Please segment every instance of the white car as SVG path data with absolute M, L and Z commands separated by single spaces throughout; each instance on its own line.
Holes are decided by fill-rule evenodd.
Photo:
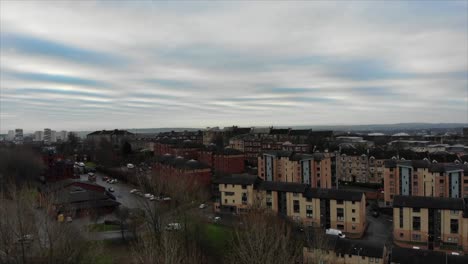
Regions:
M 71 223 L 73 220 L 71 216 L 67 216 L 65 221 L 68 223 Z
M 114 192 L 115 191 L 113 187 L 109 187 L 111 188 L 108 188 L 109 193 L 110 192 Z
M 127 168 L 130 169 L 136 168 L 135 167 L 133 164 L 129 163 L 128 165 L 127 163 Z
M 199 207 L 199 209 L 203 209 L 207 207 L 207 205 L 205 204 L 201 204 Z
M 130 193 L 133 194 L 138 191 L 137 189 L 134 189 L 130 190 Z
M 165 197 L 161 200 L 165 201 L 169 201 L 172 199 L 169 197 Z
M 215 223 L 218 223 L 221 219 L 221 217 L 217 216 L 215 217 L 213 218 L 215 219 L 213 219 Z
M 148 199 L 151 201 L 156 201 L 157 200 L 157 196 L 156 198 L 154 195 Z
M 151 198 L 153 195 L 149 193 L 147 193 L 143 195 L 145 196 L 143 197 L 147 198 Z

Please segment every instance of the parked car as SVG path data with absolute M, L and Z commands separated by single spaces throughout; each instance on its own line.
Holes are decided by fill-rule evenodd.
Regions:
M 205 204 L 201 204 L 199 207 L 199 209 L 203 209 L 207 207 L 207 205 Z
M 143 195 L 145 196 L 143 197 L 147 198 L 151 198 L 153 195 L 149 193 L 147 193 Z
M 130 169 L 136 168 L 135 167 L 133 164 L 129 163 L 128 165 L 127 163 L 127 168 Z
M 109 177 L 107 176 L 103 176 L 102 179 L 104 181 L 108 181 L 109 179 Z
M 71 216 L 67 216 L 66 218 L 66 222 L 69 223 L 71 223 L 73 220 Z
M 139 191 L 137 189 L 133 189 L 131 190 L 130 191 L 131 194 L 135 194 L 135 192 Z
M 114 192 L 115 191 L 113 187 L 109 187 L 108 190 L 110 192 Z
M 157 197 L 153 195 L 153 196 L 148 199 L 151 201 L 156 201 L 157 199 Z
M 216 224 L 217 223 L 221 221 L 221 217 L 217 216 L 213 218 L 213 220 Z
M 171 197 L 163 197 L 162 200 L 165 201 L 170 201 L 171 199 Z
M 169 231 L 176 230 L 181 230 L 182 228 L 181 224 L 179 223 L 170 223 L 166 225 L 165 230 Z

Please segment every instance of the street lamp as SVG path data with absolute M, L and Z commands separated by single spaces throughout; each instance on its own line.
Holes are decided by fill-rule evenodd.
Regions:
M 360 253 L 362 250 L 362 248 L 356 248 L 355 246 L 354 250 L 358 252 L 358 263 L 360 263 Z

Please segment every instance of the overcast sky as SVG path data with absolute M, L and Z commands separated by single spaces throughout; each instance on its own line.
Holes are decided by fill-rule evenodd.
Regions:
M 175 127 L 295 125 L 395 123 L 404 122 L 468 122 L 468 1 L 354 1 L 246 2 L 176 2 L 82 1 L 58 2 L 0 1 L 1 43 L 1 86 L 0 131 L 19 128 L 31 131 L 48 127 L 58 130 L 86 130 L 120 128 Z

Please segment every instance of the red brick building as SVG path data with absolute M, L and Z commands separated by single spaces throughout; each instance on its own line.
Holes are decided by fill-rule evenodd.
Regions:
M 55 149 L 51 148 L 48 148 L 43 151 L 42 157 L 45 167 L 44 171 L 40 177 L 40 180 L 44 182 L 53 182 L 62 180 L 66 179 L 79 178 L 79 175 L 74 175 L 74 164 L 72 161 L 63 159 L 63 156 L 57 155 Z
M 204 186 L 208 186 L 210 183 L 212 174 L 211 169 L 208 165 L 196 160 L 192 159 L 186 159 L 181 156 L 176 156 L 168 154 L 163 155 L 155 157 L 155 161 L 152 167 L 153 171 L 157 175 L 163 178 L 170 180 L 180 180 L 186 182 L 196 182 Z
M 188 139 L 183 141 L 175 139 L 164 138 L 159 140 L 154 143 L 154 156 L 162 156 L 166 154 L 177 156 L 181 156 L 187 159 L 198 159 L 199 150 L 203 148 L 202 144 L 192 141 Z
M 227 174 L 237 174 L 245 172 L 245 156 L 243 152 L 232 148 L 219 149 L 213 146 L 206 147 L 206 149 L 199 151 L 199 160 L 204 163 L 211 167 L 216 172 Z

